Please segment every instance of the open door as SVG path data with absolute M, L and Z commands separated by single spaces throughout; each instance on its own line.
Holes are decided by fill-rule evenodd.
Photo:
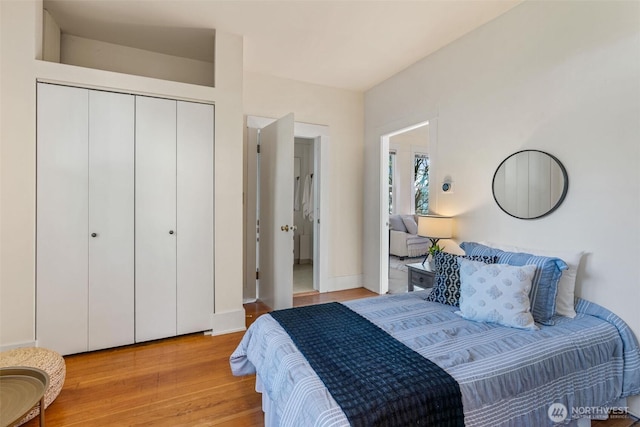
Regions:
M 260 151 L 259 208 L 260 215 L 259 222 L 259 299 L 274 310 L 292 307 L 293 301 L 293 199 L 294 185 L 293 181 L 294 169 L 294 117 L 292 113 L 259 130 L 258 138 Z

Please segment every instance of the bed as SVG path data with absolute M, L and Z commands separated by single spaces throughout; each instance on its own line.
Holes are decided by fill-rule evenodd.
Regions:
M 626 324 L 618 317 L 604 308 L 581 299 L 576 299 L 574 318 L 555 315 L 531 329 L 522 329 L 466 319 L 457 314 L 459 307 L 427 300 L 429 290 L 403 294 L 387 295 L 346 302 L 344 306 L 366 319 L 400 342 L 446 371 L 459 384 L 465 426 L 542 426 L 575 423 L 578 418 L 599 418 L 611 408 L 625 407 L 625 397 L 640 394 L 640 353 L 637 340 Z M 256 390 L 262 394 L 266 426 L 349 426 L 350 422 L 342 409 L 281 324 L 270 314 L 264 314 L 253 323 L 230 358 L 233 375 L 256 374 Z

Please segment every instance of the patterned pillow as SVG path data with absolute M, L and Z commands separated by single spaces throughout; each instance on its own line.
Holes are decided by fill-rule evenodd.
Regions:
M 495 256 L 460 256 L 444 252 L 437 252 L 434 258 L 435 275 L 434 286 L 432 290 L 425 300 L 429 301 L 436 302 L 453 306 L 459 306 L 460 290 L 460 285 L 459 266 L 457 260 L 459 258 L 464 258 L 487 263 L 493 263 L 497 260 Z
M 531 303 L 531 311 L 536 322 L 546 325 L 554 325 L 552 318 L 556 310 L 556 298 L 558 290 L 558 284 L 563 271 L 567 268 L 567 264 L 561 259 L 554 257 L 537 256 L 529 253 L 511 252 L 504 251 L 472 242 L 463 242 L 460 246 L 467 255 L 493 255 L 497 256 L 497 263 L 515 266 L 534 265 L 537 267 L 536 272 L 532 281 L 532 286 L 529 294 L 529 298 Z
M 537 269 L 536 265 L 514 266 L 503 264 L 486 264 L 459 258 L 461 286 L 460 311 L 455 312 L 463 317 L 470 320 L 494 323 L 515 328 L 537 330 L 530 308 L 529 293 L 532 285 L 532 281 Z

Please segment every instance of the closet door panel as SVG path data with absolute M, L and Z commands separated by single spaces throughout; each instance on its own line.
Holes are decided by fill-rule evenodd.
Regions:
M 177 219 L 178 228 L 177 249 L 177 333 L 182 334 L 212 329 L 212 315 L 214 311 L 214 224 L 213 220 L 214 210 L 214 109 L 212 105 L 183 102 L 177 102 Z
M 36 334 L 39 346 L 50 348 L 63 354 L 87 351 L 87 332 L 88 218 L 88 166 L 87 162 L 88 106 L 88 90 L 47 84 L 38 84 L 37 119 L 37 230 L 36 254 L 37 258 L 36 277 L 37 284 L 36 301 Z
M 138 96 L 136 100 L 136 148 L 135 173 L 136 177 L 135 222 L 135 338 L 137 342 L 167 337 L 176 335 L 176 239 L 179 232 L 176 228 L 176 101 Z
M 88 288 L 89 321 L 88 350 L 94 350 L 134 343 L 134 120 L 134 96 L 98 91 L 89 91 L 89 269 Z

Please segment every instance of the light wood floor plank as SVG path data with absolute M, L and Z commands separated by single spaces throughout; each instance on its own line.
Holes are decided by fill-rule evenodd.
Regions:
M 255 392 L 255 376 L 233 377 L 227 360 L 242 338 L 242 332 L 220 336 L 190 335 L 119 348 L 65 357 L 67 368 L 67 376 L 62 392 L 46 411 L 47 426 L 92 427 L 120 426 L 197 427 L 213 426 L 226 427 L 263 427 L 263 414 L 261 408 L 261 395 Z M 341 301 L 377 295 L 361 288 L 345 291 L 294 297 L 294 306 L 300 306 L 332 301 Z M 245 305 L 247 327 L 260 315 L 269 311 L 267 306 L 258 302 Z M 593 427 L 630 427 L 635 421 L 631 419 L 617 419 L 593 423 Z M 37 418 L 24 425 L 28 427 L 38 427 Z

